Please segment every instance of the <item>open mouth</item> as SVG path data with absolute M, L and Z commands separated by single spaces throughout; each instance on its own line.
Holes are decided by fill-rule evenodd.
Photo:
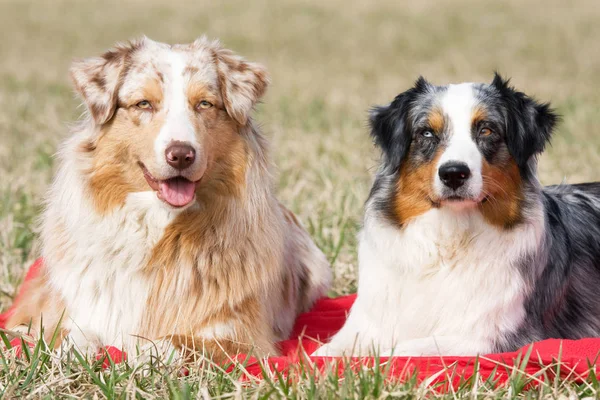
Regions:
M 141 162 L 140 165 L 147 182 L 152 189 L 157 192 L 157 197 L 171 206 L 176 207 L 183 207 L 191 203 L 195 197 L 195 190 L 200 181 L 200 180 L 194 182 L 182 176 L 178 176 L 163 180 L 159 180 L 153 177 Z

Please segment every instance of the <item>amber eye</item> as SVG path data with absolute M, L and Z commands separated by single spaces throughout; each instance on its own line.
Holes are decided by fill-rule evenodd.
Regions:
M 213 104 L 205 100 L 203 100 L 199 102 L 196 107 L 198 109 L 207 109 L 213 107 Z
M 146 100 L 143 100 L 139 102 L 135 105 L 140 109 L 147 110 L 151 110 L 152 108 L 152 106 L 150 102 Z
M 485 137 L 489 136 L 493 133 L 492 130 L 486 127 L 479 129 L 479 136 L 481 136 Z

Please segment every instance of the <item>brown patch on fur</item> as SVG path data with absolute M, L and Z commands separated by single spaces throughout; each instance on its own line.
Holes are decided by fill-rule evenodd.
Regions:
M 519 169 L 516 163 L 511 157 L 508 163 L 504 164 L 500 167 L 493 165 L 484 160 L 482 168 L 483 190 L 487 197 L 487 201 L 483 202 L 479 207 L 484 217 L 488 223 L 499 227 L 508 229 L 518 223 L 522 219 L 521 210 L 522 193 L 521 188 L 522 183 Z
M 224 105 L 230 116 L 240 125 L 246 125 L 248 116 L 254 105 L 265 93 L 269 81 L 266 70 L 259 64 L 247 62 L 229 50 L 223 49 L 212 49 L 213 53 L 213 58 L 217 66 L 219 86 L 220 87 Z
M 139 191 L 149 190 L 148 185 L 138 164 L 138 160 L 154 160 L 154 152 L 153 143 L 163 124 L 163 119 L 156 117 L 148 124 L 143 126 L 136 122 L 138 111 L 127 109 L 119 109 L 115 118 L 101 128 L 100 136 L 95 143 L 95 148 L 91 153 L 91 167 L 84 172 L 88 177 L 88 187 L 92 196 L 94 207 L 98 214 L 105 215 L 117 208 L 123 206 L 129 193 Z M 84 146 L 82 150 L 89 150 L 92 146 Z
M 483 107 L 479 106 L 474 109 L 471 116 L 471 126 L 473 127 L 477 126 L 478 123 L 487 119 L 487 113 L 485 109 Z
M 115 48 L 106 52 L 101 56 L 108 64 L 113 63 L 119 63 L 123 57 L 132 55 L 135 52 L 142 48 L 144 41 L 142 40 L 136 40 L 134 41 L 130 41 L 124 44 L 119 44 L 115 46 Z
M 435 108 L 431 110 L 428 116 L 428 123 L 431 128 L 435 133 L 439 134 L 444 131 L 445 123 L 445 119 L 443 114 L 440 109 Z
M 290 224 L 292 224 L 300 228 L 302 228 L 302 227 L 295 214 L 282 205 L 279 206 L 281 207 L 285 220 Z
M 164 76 L 162 72 L 157 67 L 155 63 L 152 63 L 152 67 L 155 74 L 157 78 L 160 82 L 161 84 L 164 83 Z
M 112 117 L 117 105 L 117 93 L 130 65 L 129 61 L 133 53 L 142 48 L 143 40 L 119 46 L 105 53 L 101 57 L 91 58 L 74 62 L 71 67 L 70 74 L 75 88 L 85 102 L 96 124 L 101 125 L 109 121 Z
M 81 151 L 83 153 L 90 153 L 96 150 L 96 144 L 92 141 L 84 141 L 86 142 L 82 142 L 79 146 L 79 151 Z
M 120 141 L 114 141 L 112 137 L 105 135 L 100 138 L 96 145 L 96 150 L 93 155 L 93 167 L 88 171 L 89 177 L 88 185 L 91 192 L 96 212 L 103 216 L 115 208 L 123 205 L 129 192 L 134 188 L 127 182 L 123 173 L 124 163 L 127 156 L 127 151 Z
M 199 68 L 191 66 L 187 66 L 184 68 L 183 75 L 186 75 L 191 76 L 199 72 Z
M 209 156 L 209 168 L 203 179 L 203 184 L 197 189 L 197 194 L 200 201 L 210 199 L 214 199 L 215 195 L 222 196 L 233 196 L 237 197 L 241 196 L 244 191 L 246 184 L 246 176 L 248 164 L 251 160 L 246 144 L 243 141 L 236 138 L 227 138 L 223 136 L 221 137 L 213 137 L 214 142 L 213 145 L 215 149 L 220 147 L 220 151 L 214 153 Z
M 260 355 L 275 354 L 274 339 L 269 316 L 265 311 L 264 303 L 266 299 L 261 297 L 269 281 L 274 282 L 278 274 L 277 265 L 272 253 L 266 248 L 264 257 L 248 238 L 233 248 L 224 242 L 217 226 L 210 227 L 218 217 L 213 214 L 206 216 L 199 212 L 190 215 L 184 215 L 169 226 L 162 239 L 155 247 L 145 273 L 154 277 L 141 330 L 141 336 L 153 338 L 179 335 L 191 339 L 205 329 L 209 330 L 216 325 L 225 324 L 231 328 L 232 334 L 217 339 L 222 344 L 230 343 L 225 347 L 226 352 L 247 351 L 253 346 Z M 196 347 L 209 344 L 214 341 L 196 338 Z M 215 236 L 202 234 L 211 231 L 216 232 Z M 174 305 L 173 299 L 182 299 Z M 210 350 L 218 350 L 213 345 Z
M 119 166 L 102 166 L 95 171 L 90 180 L 89 185 L 94 197 L 94 203 L 96 210 L 99 214 L 104 215 L 108 213 L 115 208 L 123 205 L 127 197 L 128 193 L 132 191 L 130 186 L 121 175 L 121 170 Z
M 193 81 L 188 84 L 186 91 L 189 104 L 193 110 L 200 101 L 204 100 L 208 101 L 213 104 L 217 108 L 222 108 L 222 103 L 216 94 L 218 93 L 216 88 L 211 85 L 208 85 L 204 82 Z M 201 112 L 206 113 L 207 109 Z
M 152 104 L 156 106 L 161 104 L 163 99 L 163 90 L 161 82 L 158 79 L 152 78 L 145 83 L 143 87 L 143 100 L 148 100 Z
M 201 183 L 196 192 L 199 202 L 220 201 L 216 198 L 224 196 L 241 196 L 246 187 L 246 177 L 249 164 L 252 160 L 251 151 L 246 140 L 240 135 L 238 126 L 225 112 L 215 107 L 200 111 L 202 117 L 192 121 L 197 132 L 206 132 L 201 135 L 201 144 L 207 163 L 207 167 Z M 190 94 L 194 98 L 201 99 L 214 100 L 214 96 L 204 89 Z
M 442 154 L 442 150 L 438 149 L 437 153 L 429 163 L 416 167 L 411 166 L 410 163 L 404 163 L 401 169 L 399 178 L 396 187 L 396 192 L 393 202 L 395 218 L 399 225 L 402 225 L 414 218 L 430 210 L 434 205 L 434 199 L 431 193 L 432 189 L 432 180 L 435 175 L 436 167 L 438 161 Z

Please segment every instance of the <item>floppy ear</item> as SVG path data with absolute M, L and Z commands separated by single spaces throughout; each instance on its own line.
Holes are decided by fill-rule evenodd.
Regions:
M 549 103 L 539 103 L 533 99 L 509 86 L 509 80 L 505 80 L 496 72 L 491 86 L 492 85 L 500 94 L 508 108 L 506 118 L 506 143 L 511 154 L 520 167 L 524 167 L 531 157 L 541 153 L 551 138 L 555 126 L 560 118 L 551 107 Z
M 221 93 L 227 113 L 240 125 L 246 125 L 250 113 L 254 106 L 266 91 L 269 81 L 266 69 L 262 65 L 246 61 L 242 57 L 235 55 L 232 51 L 222 48 L 218 48 L 215 52 L 215 56 Z
M 119 45 L 114 49 L 107 52 L 101 56 L 74 61 L 70 69 L 70 75 L 76 90 L 84 101 L 90 114 L 97 125 L 101 125 L 109 121 L 112 117 L 115 111 L 117 104 L 117 94 L 122 81 L 128 60 L 132 52 L 141 46 L 142 41 L 139 41 L 125 45 Z
M 380 147 L 386 159 L 386 164 L 395 171 L 399 170 L 406 156 L 412 140 L 412 136 L 410 124 L 408 117 L 410 103 L 414 98 L 417 93 L 421 93 L 427 90 L 430 85 L 424 78 L 420 77 L 416 82 L 414 87 L 398 95 L 391 104 L 387 106 L 375 107 L 371 110 L 370 117 L 371 135 L 374 139 L 376 144 Z

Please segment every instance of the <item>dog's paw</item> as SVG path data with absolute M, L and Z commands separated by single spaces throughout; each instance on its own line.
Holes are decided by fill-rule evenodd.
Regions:
M 103 346 L 99 339 L 94 337 L 88 337 L 84 340 L 78 336 L 69 334 L 62 339 L 59 346 L 55 348 L 55 353 L 60 357 L 64 357 L 68 354 L 76 352 L 84 358 L 87 359 L 92 360 L 96 358 L 100 350 Z
M 166 339 L 160 339 L 162 340 L 150 341 L 139 347 L 137 353 L 130 359 L 134 367 L 162 365 L 169 365 L 177 362 L 182 359 L 182 351 L 174 345 L 170 340 Z

